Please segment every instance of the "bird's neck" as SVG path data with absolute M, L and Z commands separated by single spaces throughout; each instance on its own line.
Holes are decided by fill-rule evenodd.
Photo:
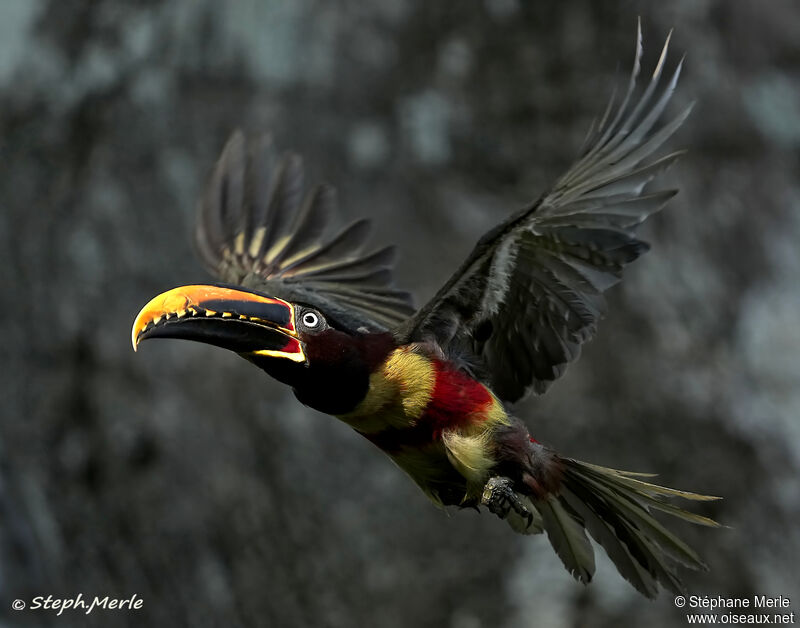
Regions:
M 335 415 L 350 412 L 361 403 L 369 391 L 371 373 L 380 366 L 397 346 L 391 333 L 379 333 L 350 335 L 330 330 L 319 335 L 307 347 L 309 365 L 292 364 L 284 360 L 266 362 L 258 365 L 278 380 L 292 387 L 296 396 L 301 403 L 324 413 Z

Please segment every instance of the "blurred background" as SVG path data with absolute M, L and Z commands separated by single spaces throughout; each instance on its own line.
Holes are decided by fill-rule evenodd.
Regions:
M 668 592 L 652 603 L 639 596 L 603 557 L 593 585 L 582 588 L 567 575 L 545 539 L 519 537 L 490 515 L 439 512 L 397 468 L 347 427 L 299 405 L 288 391 L 234 355 L 203 345 L 175 341 L 147 344 L 134 356 L 128 335 L 138 308 L 163 289 L 207 279 L 192 251 L 189 237 L 197 193 L 231 130 L 272 131 L 279 146 L 304 154 L 308 181 L 327 180 L 338 186 L 343 222 L 366 214 L 375 220 L 375 244 L 399 243 L 398 281 L 424 302 L 449 275 L 482 233 L 544 190 L 571 162 L 593 117 L 601 113 L 614 85 L 623 85 L 632 62 L 637 14 L 642 16 L 648 72 L 670 28 L 675 27 L 669 69 L 685 51 L 688 59 L 670 113 L 696 99 L 697 107 L 669 147 L 690 150 L 666 178 L 682 192 L 641 231 L 655 247 L 610 294 L 611 314 L 582 358 L 548 394 L 517 407 L 536 437 L 575 457 L 618 468 L 657 472 L 665 484 L 726 497 L 702 510 L 731 527 L 719 530 L 674 526 L 708 560 L 710 573 L 684 573 L 691 595 L 800 595 L 800 386 L 800 169 L 800 10 L 793 0 L 637 2 L 487 0 L 483 2 L 186 0 L 171 2 L 5 0 L 0 6 L 0 324 L 5 365 L 0 380 L 0 626 L 222 626 L 521 627 L 682 626 L 687 622 Z M 12 599 L 76 594 L 143 598 L 139 612 L 55 613 L 11 610 Z

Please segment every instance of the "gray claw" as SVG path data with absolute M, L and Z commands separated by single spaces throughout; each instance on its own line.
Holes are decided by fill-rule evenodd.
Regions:
M 508 477 L 494 476 L 487 481 L 482 494 L 481 503 L 487 507 L 489 511 L 501 518 L 505 519 L 512 508 L 518 514 L 528 520 L 529 524 L 533 521 L 533 515 L 526 507 L 517 496 L 513 489 L 513 483 Z

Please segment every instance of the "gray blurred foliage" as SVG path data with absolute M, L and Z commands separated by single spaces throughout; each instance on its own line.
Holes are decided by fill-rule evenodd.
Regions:
M 800 12 L 794 0 L 681 0 L 671 3 L 492 0 L 481 2 L 153 1 L 4 0 L 0 7 L 0 318 L 5 368 L 0 383 L 0 624 L 4 626 L 368 626 L 523 627 L 682 626 L 686 621 L 666 593 L 653 604 L 639 597 L 603 559 L 595 582 L 586 589 L 570 580 L 544 538 L 520 538 L 491 516 L 439 512 L 387 459 L 343 425 L 298 405 L 289 392 L 232 354 L 192 343 L 154 342 L 133 355 L 128 332 L 136 311 L 159 290 L 206 278 L 192 254 L 190 234 L 196 194 L 231 129 L 272 130 L 279 145 L 305 155 L 309 180 L 326 179 L 339 187 L 343 220 L 369 214 L 377 224 L 376 241 L 400 244 L 399 283 L 414 289 L 420 302 L 432 295 L 483 231 L 543 190 L 571 161 L 587 128 L 631 63 L 636 16 L 643 16 L 646 60 L 652 65 L 669 28 L 675 26 L 673 65 L 684 50 L 689 56 L 672 112 L 693 99 L 699 104 L 671 147 L 691 150 L 668 175 L 682 193 L 643 230 L 655 247 L 611 294 L 611 315 L 582 359 L 548 395 L 517 408 L 537 437 L 566 453 L 609 466 L 657 472 L 665 483 L 727 498 L 703 510 L 731 527 L 717 531 L 679 527 L 712 566 L 708 574 L 685 574 L 691 594 L 800 596 L 800 386 L 800 182 Z M 144 598 L 140 612 L 53 613 L 11 610 L 11 599 L 78 594 Z

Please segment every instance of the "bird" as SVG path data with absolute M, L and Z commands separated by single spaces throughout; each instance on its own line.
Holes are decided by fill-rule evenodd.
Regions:
M 585 585 L 595 574 L 594 542 L 601 545 L 621 575 L 646 597 L 656 597 L 661 586 L 677 594 L 685 591 L 678 568 L 709 569 L 696 552 L 653 515 L 659 513 L 696 524 L 717 528 L 718 522 L 681 507 L 673 500 L 710 501 L 719 498 L 653 484 L 652 475 L 613 469 L 573 459 L 535 438 L 513 408 L 527 395 L 542 395 L 578 356 L 606 313 L 605 292 L 621 279 L 624 268 L 650 249 L 636 234 L 637 225 L 661 209 L 678 190 L 651 190 L 649 185 L 685 152 L 662 153 L 661 148 L 689 116 L 691 104 L 667 122 L 660 122 L 680 76 L 683 58 L 668 77 L 664 72 L 671 33 L 666 40 L 650 80 L 641 87 L 642 31 L 638 24 L 632 74 L 619 104 L 613 94 L 599 122 L 593 123 L 576 160 L 549 190 L 482 236 L 459 268 L 427 303 L 415 309 L 410 294 L 393 285 L 395 247 L 368 248 L 370 221 L 363 218 L 338 231 L 331 228 L 337 205 L 334 187 L 321 183 L 304 193 L 302 160 L 294 153 L 278 154 L 269 135 L 247 136 L 237 129 L 228 140 L 199 200 L 194 240 L 200 259 L 220 283 L 184 285 L 151 298 L 135 318 L 131 338 L 134 350 L 147 338 L 185 338 L 233 351 L 290 388 L 302 404 L 338 418 L 388 455 L 435 505 L 491 512 L 523 535 L 544 534 L 570 574 Z

